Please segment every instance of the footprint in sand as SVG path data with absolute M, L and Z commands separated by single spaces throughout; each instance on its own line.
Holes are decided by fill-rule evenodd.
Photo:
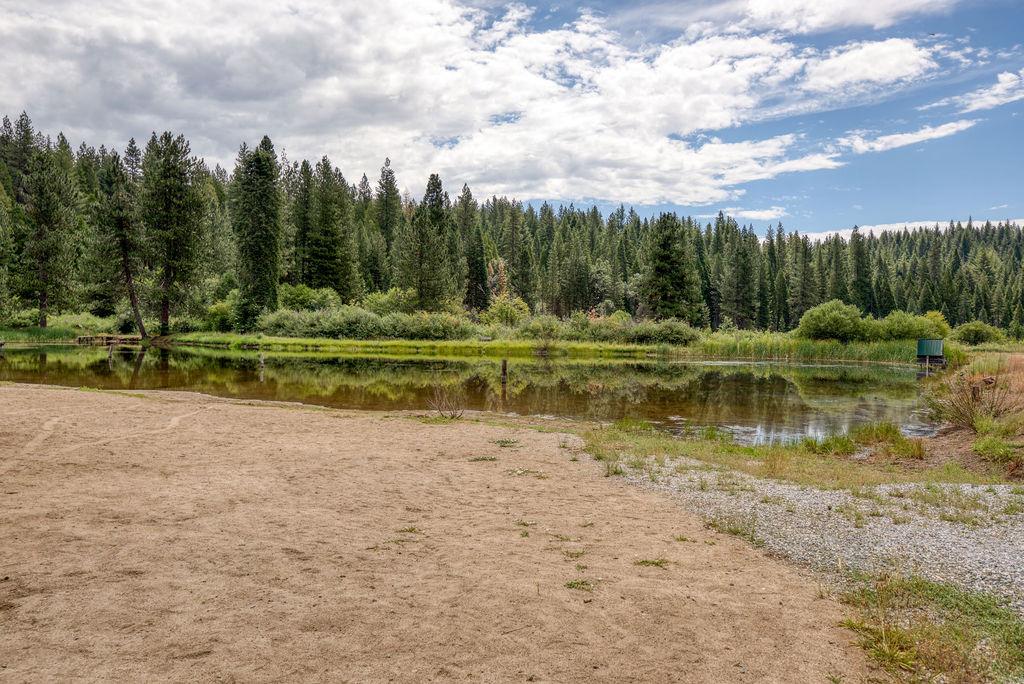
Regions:
M 93 447 L 136 437 L 148 436 L 163 433 L 174 430 L 178 427 L 182 420 L 197 415 L 205 409 L 201 409 L 192 412 L 172 417 L 164 427 L 150 430 L 131 433 L 94 441 L 70 445 L 60 450 L 58 453 L 65 454 L 84 447 Z
M 58 423 L 62 420 L 62 416 L 56 416 L 47 420 L 40 429 L 38 433 L 23 447 L 22 454 L 25 455 L 31 452 L 43 442 L 53 431 Z

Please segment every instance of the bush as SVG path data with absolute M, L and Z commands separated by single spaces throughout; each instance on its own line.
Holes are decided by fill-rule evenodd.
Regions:
M 205 325 L 207 330 L 219 332 L 229 332 L 233 329 L 234 313 L 232 304 L 227 301 L 220 301 L 210 305 L 207 309 Z
M 118 323 L 116 316 L 100 317 L 86 312 L 74 314 L 60 314 L 49 317 L 48 324 L 54 327 L 63 327 L 95 333 L 108 333 L 112 334 L 116 332 Z M 36 325 L 38 321 L 33 321 L 32 325 Z
M 973 346 L 985 343 L 1002 341 L 1004 337 L 1003 333 L 997 328 L 980 321 L 973 321 L 959 326 L 953 331 L 953 338 L 965 344 Z
M 22 309 L 11 311 L 0 323 L 5 327 L 16 329 L 33 327 L 38 325 L 38 309 Z
M 948 323 L 944 330 L 933 317 L 925 316 L 918 316 L 902 311 L 894 311 L 885 318 L 878 322 L 880 326 L 878 339 L 899 340 L 931 338 L 942 339 L 948 332 Z M 931 312 L 941 317 L 941 313 Z
M 342 303 L 338 293 L 330 288 L 315 289 L 303 284 L 296 285 L 282 284 L 279 288 L 279 301 L 281 308 L 305 311 L 313 311 L 340 307 Z
M 840 300 L 832 300 L 807 310 L 801 318 L 796 331 L 797 336 L 808 339 L 821 340 L 833 339 L 844 343 L 865 338 L 866 327 L 859 310 L 856 306 L 843 304 Z
M 546 343 L 564 336 L 564 326 L 558 318 L 550 315 L 542 315 L 534 318 L 523 328 L 522 332 L 525 337 Z
M 393 313 L 383 317 L 384 325 L 387 331 L 387 336 L 398 339 L 427 340 L 450 340 L 467 339 L 477 335 L 479 331 L 477 327 L 464 318 L 447 313 L 430 313 L 421 312 L 414 314 Z
M 658 344 L 687 345 L 700 339 L 700 333 L 684 322 L 674 319 L 669 319 L 659 322 L 645 321 L 638 324 L 629 329 L 629 342 L 640 344 Z
M 924 317 L 930 320 L 935 327 L 937 338 L 948 338 L 951 332 L 951 328 L 944 314 L 938 311 L 932 311 L 925 312 Z
M 520 298 L 503 294 L 493 298 L 488 308 L 480 316 L 480 321 L 486 325 L 497 323 L 511 327 L 517 326 L 530 315 L 529 306 Z
M 416 295 L 413 289 L 405 289 L 394 287 L 385 292 L 373 292 L 366 295 L 360 303 L 362 308 L 382 316 L 393 313 L 413 313 L 415 309 Z

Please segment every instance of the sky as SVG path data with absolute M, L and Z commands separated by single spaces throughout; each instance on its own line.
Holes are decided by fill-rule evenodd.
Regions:
M 619 2 L 598 0 L 583 4 L 440 0 L 283 0 L 151 0 L 142 4 L 105 0 L 0 0 L 0 38 L 6 60 L 0 84 L 0 111 L 14 117 L 25 109 L 40 130 L 122 150 L 130 136 L 144 142 L 152 131 L 173 130 L 189 137 L 194 153 L 230 169 L 241 142 L 256 143 L 267 133 L 290 160 L 330 158 L 353 183 L 364 173 L 374 182 L 388 156 L 404 188 L 418 198 L 429 174 L 436 171 L 454 196 L 466 182 L 478 198 L 502 194 L 537 203 L 544 200 L 610 209 L 622 202 L 648 216 L 666 209 L 706 218 L 722 209 L 762 231 L 775 222 L 808 233 L 955 219 L 997 220 L 1024 216 L 1024 3 L 1019 0 L 712 0 Z

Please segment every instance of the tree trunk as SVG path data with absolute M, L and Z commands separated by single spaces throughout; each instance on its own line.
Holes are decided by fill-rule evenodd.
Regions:
M 44 289 L 39 294 L 39 328 L 47 328 L 48 300 L 48 292 Z
M 164 336 L 169 334 L 169 311 L 170 307 L 168 294 L 167 294 L 166 289 L 162 295 L 161 303 L 160 324 L 160 335 Z
M 128 251 L 122 247 L 122 264 L 126 287 L 128 292 L 133 313 L 140 336 L 143 340 L 147 338 L 147 335 L 142 317 L 138 298 L 133 279 Z

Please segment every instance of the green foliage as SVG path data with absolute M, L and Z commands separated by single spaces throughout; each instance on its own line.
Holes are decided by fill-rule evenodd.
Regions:
M 857 446 L 854 440 L 848 435 L 837 434 L 839 435 L 829 435 L 823 438 L 819 439 L 808 438 L 804 440 L 804 445 L 805 449 L 812 453 L 834 456 L 849 456 L 856 452 Z
M 941 313 L 931 312 L 933 316 L 916 316 L 903 311 L 894 311 L 879 322 L 878 335 L 875 339 L 902 340 L 912 340 L 930 338 L 939 340 L 949 333 L 949 325 L 942 325 Z M 938 313 L 938 318 L 933 315 Z
M 480 315 L 480 321 L 486 325 L 498 324 L 510 327 L 516 327 L 528 317 L 530 313 L 528 305 L 521 298 L 504 294 L 492 298 L 489 308 Z
M 239 297 L 236 309 L 236 324 L 240 330 L 250 330 L 261 313 L 276 310 L 278 303 L 278 288 L 281 244 L 281 195 L 277 184 L 279 171 L 275 152 L 269 138 L 264 137 L 259 147 L 253 150 L 243 147 L 239 153 L 230 192 L 232 225 L 235 237 L 238 260 Z
M 1001 331 L 993 326 L 979 321 L 973 321 L 963 324 L 954 329 L 953 334 L 953 338 L 965 344 L 973 346 L 986 343 L 1003 341 L 1005 337 Z
M 972 449 L 975 453 L 989 461 L 997 464 L 1010 466 L 1021 463 L 1024 459 L 1024 452 L 1021 445 L 1015 444 L 1004 438 L 993 434 L 982 437 L 973 443 Z
M 76 154 L 61 135 L 50 144 L 25 115 L 0 129 L 0 318 L 31 305 L 45 316 L 52 311 L 87 311 L 101 315 L 131 312 L 132 328 L 144 329 L 144 316 L 159 313 L 162 333 L 169 331 L 171 316 L 203 325 L 233 287 L 240 291 L 233 327 L 247 329 L 281 301 L 281 283 L 337 293 L 323 302 L 303 291 L 281 304 L 287 309 L 326 308 L 357 301 L 380 316 L 417 310 L 486 313 L 494 295 L 518 296 L 534 312 L 558 317 L 559 337 L 586 341 L 689 340 L 694 334 L 673 325 L 655 329 L 643 321 L 675 319 L 695 328 L 710 327 L 726 336 L 704 335 L 690 344 L 717 355 L 729 350 L 759 358 L 863 357 L 907 360 L 900 340 L 949 336 L 949 322 L 962 326 L 957 338 L 969 343 L 999 338 L 996 328 L 1024 337 L 1024 275 L 1020 267 L 1024 229 L 1009 223 L 939 227 L 815 241 L 777 225 L 764 239 L 722 212 L 709 223 L 669 213 L 648 220 L 624 206 L 603 215 L 595 208 L 525 204 L 503 196 L 478 203 L 465 185 L 453 205 L 435 173 L 420 201 L 402 197 L 395 169 L 385 160 L 375 190 L 364 176 L 354 185 L 326 158 L 278 165 L 269 139 L 241 151 L 233 177 L 194 158 L 182 136 L 153 135 L 144 154 L 130 141 L 123 156 L 82 143 Z M 547 335 L 548 324 L 528 333 L 529 320 L 498 305 L 485 333 L 495 337 Z M 745 336 L 751 330 L 787 331 L 809 314 L 796 339 Z M 876 346 L 841 350 L 830 343 L 878 342 Z M 413 292 L 412 304 L 388 289 L 394 286 Z M 842 306 L 858 306 L 859 322 Z
M 200 264 L 204 201 L 200 186 L 201 169 L 198 161 L 191 155 L 190 146 L 183 136 L 165 132 L 159 138 L 154 134 L 147 145 L 142 164 L 142 185 L 140 201 L 140 211 L 145 228 L 151 262 L 155 265 L 160 302 L 160 335 L 170 333 L 170 319 L 172 306 L 183 302 L 186 290 L 195 283 Z
M 809 339 L 820 340 L 833 339 L 842 342 L 866 339 L 866 329 L 860 311 L 855 305 L 847 305 L 839 300 L 832 300 L 807 310 L 801 318 L 796 332 L 798 336 Z
M 335 290 L 331 288 L 323 288 L 315 289 L 303 284 L 294 285 L 282 284 L 278 290 L 280 308 L 309 311 L 341 307 L 342 301 Z

